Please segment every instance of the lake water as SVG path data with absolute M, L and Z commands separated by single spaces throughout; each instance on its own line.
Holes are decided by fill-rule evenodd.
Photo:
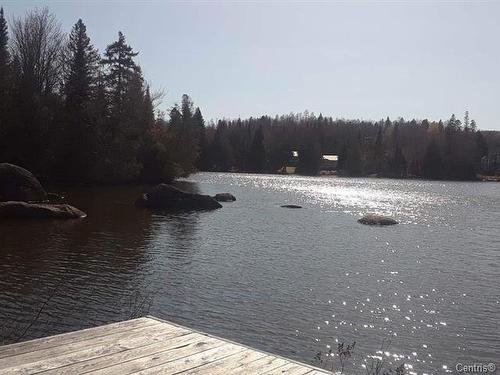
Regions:
M 396 364 L 405 363 L 411 373 L 442 373 L 454 370 L 456 363 L 500 362 L 500 184 L 372 179 L 201 173 L 179 183 L 183 188 L 208 194 L 230 191 L 238 200 L 212 212 L 182 213 L 152 212 L 137 208 L 133 204 L 142 189 L 138 187 L 81 188 L 66 192 L 67 200 L 89 214 L 83 221 L 0 221 L 0 331 L 4 343 L 90 327 L 147 313 L 261 349 L 331 369 L 331 362 L 314 362 L 315 354 L 337 347 L 337 342 L 356 343 L 354 354 L 346 366 L 346 373 L 364 373 L 362 366 L 368 355 L 379 355 Z M 355 222 L 361 215 L 370 211 L 393 215 L 402 224 L 389 227 L 368 227 Z M 35 323 L 24 333 L 25 328 L 50 295 L 52 296 Z M 303 209 L 290 210 L 279 207 L 287 203 L 303 205 Z M 334 368 L 339 369 L 338 359 L 333 359 Z

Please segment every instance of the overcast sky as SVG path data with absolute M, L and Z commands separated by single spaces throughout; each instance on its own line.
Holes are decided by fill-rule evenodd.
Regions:
M 500 129 L 500 1 L 441 2 L 431 1 L 406 1 L 284 2 L 235 2 L 221 1 L 187 2 L 145 1 L 44 1 L 0 0 L 8 19 L 22 15 L 28 9 L 47 5 L 61 22 L 65 31 L 69 31 L 78 18 L 82 18 L 94 45 L 102 51 L 122 31 L 131 45 L 139 52 L 138 60 L 153 89 L 165 89 L 164 109 L 179 100 L 183 93 L 189 93 L 207 119 L 244 117 L 308 111 L 344 118 L 380 119 L 387 117 L 446 119 L 454 112 L 461 119 L 465 110 L 469 110 L 481 129 Z

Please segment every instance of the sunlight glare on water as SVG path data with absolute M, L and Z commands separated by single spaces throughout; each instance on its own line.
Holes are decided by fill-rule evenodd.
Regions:
M 346 363 L 346 373 L 364 373 L 363 366 L 369 367 L 376 356 L 395 366 L 404 363 L 408 373 L 432 374 L 450 371 L 458 359 L 465 363 L 494 362 L 500 352 L 500 291 L 498 287 L 500 255 L 500 184 L 350 178 L 200 173 L 177 183 L 181 188 L 206 194 L 230 192 L 238 199 L 212 212 L 153 212 L 138 208 L 133 204 L 143 190 L 139 187 L 81 188 L 64 192 L 69 202 L 87 212 L 88 218 L 78 222 L 3 222 L 0 228 L 2 259 L 0 266 L 0 315 L 5 323 L 0 331 L 4 341 L 15 340 L 13 332 L 28 321 L 54 287 L 61 288 L 25 339 L 79 329 L 125 319 L 139 313 L 146 313 L 258 348 L 330 369 L 339 370 L 338 357 L 325 355 L 337 351 L 337 345 L 356 343 L 352 359 Z M 401 224 L 389 227 L 372 227 L 359 224 L 356 219 L 369 212 L 391 215 Z M 303 209 L 291 210 L 280 207 L 285 204 L 299 204 Z

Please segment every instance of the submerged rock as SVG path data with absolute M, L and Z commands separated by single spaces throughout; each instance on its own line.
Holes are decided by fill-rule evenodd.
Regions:
M 11 201 L 34 202 L 41 202 L 47 200 L 47 194 L 46 192 L 36 177 L 29 171 L 21 167 L 7 163 L 0 163 L 0 201 Z
M 286 204 L 288 205 L 283 205 L 280 207 L 285 208 L 298 209 L 303 207 L 299 205 L 290 204 Z
M 17 218 L 52 219 L 72 219 L 83 218 L 87 216 L 84 212 L 72 206 L 65 204 L 32 203 L 16 201 L 8 201 L 6 202 L 0 202 L 0 217 Z
M 236 200 L 235 196 L 229 193 L 219 193 L 214 196 L 214 199 L 219 202 L 229 202 L 236 201 Z
M 207 195 L 194 194 L 183 191 L 171 185 L 165 184 L 160 184 L 156 186 L 149 192 L 142 195 L 136 203 L 140 206 L 149 208 L 183 210 L 210 210 L 223 207 L 215 199 Z
M 399 223 L 395 220 L 389 217 L 375 214 L 367 214 L 358 220 L 359 223 L 367 225 L 394 225 Z

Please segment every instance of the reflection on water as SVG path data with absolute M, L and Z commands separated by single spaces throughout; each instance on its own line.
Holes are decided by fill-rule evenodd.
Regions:
M 346 368 L 347 373 L 363 371 L 362 366 L 369 366 L 371 356 L 387 359 L 397 365 L 404 362 L 411 373 L 434 373 L 450 371 L 456 362 L 495 362 L 500 352 L 500 294 L 498 265 L 500 258 L 500 188 L 499 184 L 242 175 L 213 173 L 196 175 L 180 183 L 183 188 L 208 194 L 227 191 L 236 195 L 237 201 L 212 212 L 178 213 L 151 212 L 132 205 L 143 189 L 130 187 L 70 190 L 66 194 L 71 202 L 88 213 L 88 219 L 75 222 L 0 222 L 0 331 L 4 340 L 12 342 L 56 287 L 55 295 L 25 338 L 37 337 L 125 319 L 140 312 L 142 307 L 151 305 L 151 314 L 273 352 L 308 362 L 320 351 L 324 353 L 341 342 L 357 342 L 354 356 Z M 358 216 L 368 212 L 394 215 L 403 224 L 388 228 L 365 227 L 355 222 Z M 278 207 L 286 203 L 299 203 L 305 209 L 289 211 Z

